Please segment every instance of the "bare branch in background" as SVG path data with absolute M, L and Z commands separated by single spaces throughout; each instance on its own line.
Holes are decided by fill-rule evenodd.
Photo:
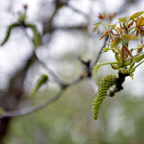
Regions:
M 78 13 L 83 15 L 84 17 L 88 18 L 88 15 L 79 10 L 78 10 L 72 6 L 70 5 L 68 5 L 69 8 Z
M 94 90 L 95 94 L 97 94 L 98 87 L 95 83 L 91 78 L 89 78 L 87 79 L 92 89 Z
M 29 60 L 27 60 L 25 65 L 21 70 L 16 73 L 14 77 L 10 80 L 10 83 L 9 88 L 5 94 L 0 97 L 0 104 L 1 108 L 5 110 L 6 111 L 14 110 L 18 108 L 19 104 L 21 101 L 23 97 L 22 96 L 24 92 L 23 84 L 28 70 L 31 66 L 31 63 L 32 65 L 34 59 L 33 54 L 27 59 Z M 7 117 L 0 119 L 0 143 L 2 143 L 4 137 L 7 131 L 10 120 L 10 117 Z
M 52 79 L 56 82 L 61 85 L 61 84 L 65 84 L 64 83 L 52 70 L 43 62 L 38 58 L 36 54 L 35 55 L 36 60 L 40 63 L 40 64 L 50 75 L 51 77 L 52 75 Z
M 46 100 L 43 102 L 35 106 L 20 110 L 10 111 L 5 112 L 3 116 L 0 116 L 0 118 L 7 117 L 12 117 L 25 115 L 36 111 L 41 109 L 49 105 L 55 101 L 60 98 L 60 97 L 63 93 L 65 91 L 61 91 L 53 97 L 47 100 Z
M 83 79 L 80 77 L 78 78 L 72 82 L 70 83 L 72 84 L 63 85 L 63 88 L 61 85 L 61 90 L 53 97 L 46 100 L 34 106 L 20 110 L 9 111 L 5 111 L 3 115 L 0 116 L 0 118 L 11 117 L 20 116 L 32 113 L 41 109 L 48 106 L 54 102 L 55 101 L 59 99 L 68 87 L 69 87 L 77 83 L 82 81 Z
M 92 70 L 93 66 L 95 66 L 100 58 L 100 57 L 102 53 L 103 48 L 105 47 L 108 39 L 108 37 L 107 35 L 104 41 L 104 43 L 97 56 L 95 61 L 94 62 L 91 66 L 91 68 Z

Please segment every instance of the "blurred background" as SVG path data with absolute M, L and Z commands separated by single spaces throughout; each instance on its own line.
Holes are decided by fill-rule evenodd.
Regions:
M 144 143 L 144 126 L 143 122 L 144 118 L 144 88 L 143 90 L 144 83 L 143 79 L 144 65 L 142 65 L 135 71 L 134 80 L 128 77 L 124 83 L 124 90 L 116 93 L 115 97 L 106 97 L 101 107 L 98 120 L 94 120 L 92 114 L 92 104 L 95 97 L 95 90 L 98 88 L 100 79 L 111 72 L 117 74 L 117 71 L 112 70 L 110 66 L 101 67 L 96 75 L 92 74 L 91 83 L 86 79 L 80 80 L 81 74 L 84 68 L 80 58 L 86 61 L 90 60 L 93 64 L 99 52 L 103 46 L 104 40 L 98 41 L 102 33 L 92 31 L 95 23 L 101 21 L 98 17 L 100 12 L 111 13 L 116 13 L 116 16 L 111 23 L 116 23 L 118 17 L 128 16 L 139 11 L 143 11 L 144 1 L 140 0 L 0 0 L 0 44 L 6 35 L 7 29 L 9 25 L 17 21 L 20 14 L 24 12 L 23 5 L 28 5 L 26 22 L 35 24 L 40 34 L 40 40 L 39 45 L 34 52 L 32 42 L 33 34 L 32 30 L 28 28 L 24 29 L 19 27 L 12 30 L 9 38 L 6 44 L 0 47 L 0 105 L 4 110 L 9 111 L 20 109 L 30 108 L 54 96 L 61 91 L 60 87 L 70 84 L 70 86 L 64 90 L 59 99 L 46 107 L 30 114 L 11 118 L 6 118 L 0 119 L 0 142 L 6 144 L 94 144 L 140 144 Z M 42 73 L 49 75 L 49 81 L 40 88 L 34 98 L 30 98 L 29 94 L 34 88 Z M 102 61 L 114 61 L 114 56 L 110 51 L 101 55 Z M 71 84 L 74 80 L 78 80 L 78 83 Z M 131 47 L 135 47 L 135 43 L 131 43 Z M 38 57 L 34 58 L 34 54 Z

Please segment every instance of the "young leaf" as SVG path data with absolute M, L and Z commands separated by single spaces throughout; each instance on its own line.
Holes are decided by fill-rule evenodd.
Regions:
M 122 47 L 121 54 L 121 64 L 123 62 L 124 58 L 124 47 Z
M 102 22 L 98 22 L 93 25 L 97 26 L 101 24 L 101 23 Z
M 134 21 L 133 19 L 132 22 L 128 24 L 128 28 L 129 28 L 133 25 Z
M 103 48 L 103 51 L 101 52 L 106 52 L 110 50 L 108 47 L 107 48 Z
M 142 12 L 137 12 L 132 15 L 132 17 L 131 15 L 129 19 L 132 20 L 133 20 L 133 19 L 138 17 L 144 13 L 144 11 L 140 11 Z
M 139 17 L 137 18 L 136 27 L 138 28 L 142 22 L 143 18 L 144 17 Z
M 116 24 L 112 25 L 108 25 L 110 24 L 105 23 L 108 27 L 115 28 Z
M 18 27 L 22 26 L 18 23 L 14 23 L 10 25 L 7 29 L 7 31 L 6 36 L 1 44 L 2 47 L 5 43 L 6 43 L 9 38 L 11 31 L 14 27 Z
M 106 19 L 106 17 L 105 13 L 99 13 L 99 16 L 97 16 L 101 19 Z
M 137 40 L 139 38 L 136 36 L 131 35 L 127 34 L 125 34 L 122 36 L 124 39 L 131 40 Z
M 38 47 L 40 39 L 40 36 L 37 29 L 35 25 L 28 23 L 30 24 L 26 24 L 26 26 L 31 28 L 33 30 L 34 36 L 33 41 L 34 45 L 34 49 L 36 49 Z
M 91 31 L 94 32 L 97 30 L 98 26 L 94 26 L 93 30 Z
M 131 53 L 126 46 L 124 47 L 126 51 L 128 54 L 129 55 L 133 58 L 134 58 Z
M 120 33 L 122 33 L 122 29 L 118 27 L 116 27 Z
M 140 26 L 144 26 L 144 21 L 143 19 L 140 25 Z
M 128 29 L 126 25 L 123 23 L 123 27 L 125 31 L 125 33 L 128 33 Z
M 101 65 L 101 60 L 99 60 L 97 65 L 93 67 L 94 69 L 94 73 L 96 74 L 98 70 Z
M 102 36 L 99 40 L 103 39 L 102 38 L 106 36 L 109 31 L 107 31 L 103 34 L 105 35 L 102 35 Z
M 45 74 L 44 73 L 38 81 L 35 88 L 34 89 L 30 94 L 31 97 L 35 96 L 35 95 L 41 86 L 45 84 L 48 80 L 48 76 Z
M 118 21 L 122 22 L 127 21 L 127 18 L 125 17 L 123 17 L 118 19 L 120 20 Z
M 109 15 L 109 19 L 110 21 L 115 17 L 115 13 L 110 13 Z
M 114 39 L 113 40 L 111 43 L 111 48 L 113 48 L 117 46 L 120 42 L 120 37 L 117 37 Z

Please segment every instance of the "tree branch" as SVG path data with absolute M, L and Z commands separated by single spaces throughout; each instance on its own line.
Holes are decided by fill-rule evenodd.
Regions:
M 94 62 L 91 66 L 91 70 L 93 67 L 94 66 L 95 66 L 100 58 L 100 57 L 102 53 L 103 48 L 106 46 L 107 41 L 109 37 L 107 35 L 104 41 L 104 43 L 97 56 L 95 61 Z
M 92 89 L 94 90 L 95 94 L 97 94 L 98 87 L 95 83 L 91 78 L 86 79 L 88 80 L 89 84 L 90 84 Z
M 118 92 L 120 91 L 124 88 L 123 87 L 122 85 L 125 80 L 126 77 L 130 75 L 128 74 L 122 74 L 120 70 L 118 73 L 119 77 L 118 76 L 117 82 L 112 89 L 108 91 L 107 96 L 113 97 L 117 91 Z
M 9 111 L 5 111 L 3 115 L 0 116 L 0 118 L 11 117 L 26 115 L 39 110 L 45 107 L 50 105 L 51 104 L 55 101 L 59 99 L 68 87 L 73 85 L 82 80 L 83 80 L 83 79 L 79 77 L 80 78 L 78 78 L 72 82 L 72 83 L 68 85 L 68 84 L 60 88 L 62 89 L 57 93 L 59 94 L 57 94 L 53 97 L 46 100 L 37 105 L 27 108 L 20 110 Z
M 36 111 L 41 109 L 49 105 L 55 101 L 60 98 L 60 97 L 64 91 L 63 90 L 58 93 L 58 94 L 51 98 L 45 101 L 44 101 L 41 103 L 35 106 L 20 110 L 10 111 L 5 112 L 4 115 L 0 116 L 0 118 L 7 117 L 12 117 L 25 115 Z

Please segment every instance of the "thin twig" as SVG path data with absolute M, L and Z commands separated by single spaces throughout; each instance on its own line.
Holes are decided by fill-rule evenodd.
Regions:
M 97 56 L 95 61 L 94 62 L 91 66 L 91 68 L 92 70 L 93 66 L 95 66 L 100 58 L 100 57 L 102 53 L 103 48 L 105 47 L 108 39 L 108 37 L 107 35 L 104 41 L 104 43 Z
M 43 62 L 37 57 L 36 53 L 35 52 L 35 57 L 36 59 L 45 70 L 52 76 L 53 80 L 59 84 L 64 84 L 64 83 L 52 70 Z
M 76 12 L 81 14 L 87 18 L 88 18 L 88 15 L 77 9 L 70 5 L 68 5 L 69 8 Z
M 46 100 L 35 106 L 30 107 L 25 109 L 12 111 L 8 111 L 3 114 L 5 115 L 0 116 L 0 118 L 7 117 L 12 117 L 25 115 L 39 110 L 49 105 L 55 101 L 60 98 L 60 97 L 64 91 L 65 90 L 61 90 L 58 94 L 53 97 Z
M 45 107 L 50 105 L 51 104 L 55 101 L 59 99 L 68 87 L 69 87 L 83 80 L 83 78 L 79 77 L 78 78 L 71 83 L 72 84 L 67 85 L 60 90 L 55 96 L 44 101 L 39 104 L 36 105 L 31 107 L 20 110 L 9 111 L 5 111 L 3 115 L 0 116 L 0 118 L 8 117 L 12 117 L 26 115 L 32 113 L 41 109 Z
M 94 90 L 95 94 L 97 94 L 98 87 L 95 83 L 91 78 L 86 79 L 88 80 L 89 84 L 90 84 L 92 89 Z

